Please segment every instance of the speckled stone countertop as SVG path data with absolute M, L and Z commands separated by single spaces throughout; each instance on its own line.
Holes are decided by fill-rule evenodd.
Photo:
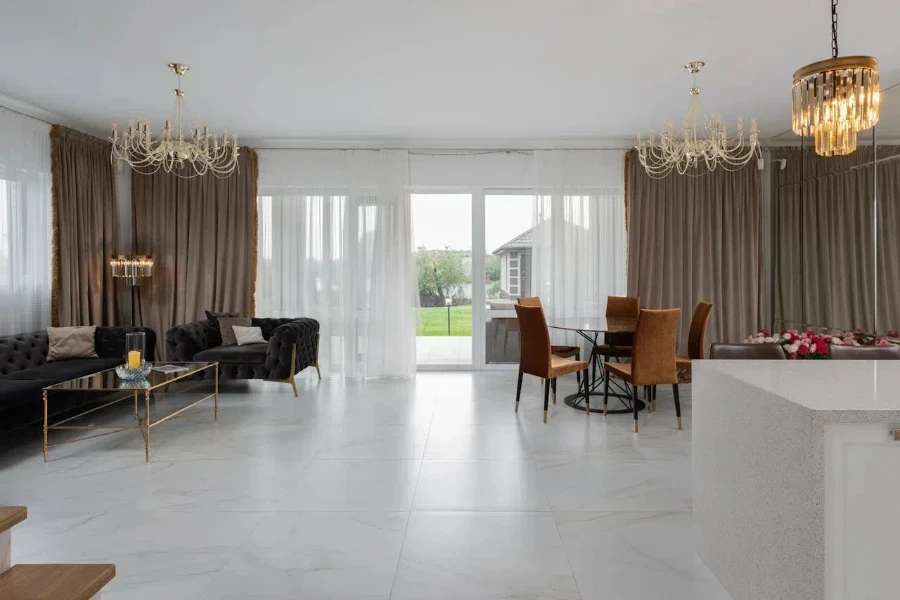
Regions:
M 823 600 L 825 593 L 825 501 L 824 472 L 825 428 L 845 424 L 880 424 L 887 441 L 891 428 L 900 425 L 900 361 L 701 361 L 694 361 L 692 392 L 692 447 L 694 548 L 735 600 Z
M 900 411 L 900 361 L 842 361 L 820 360 L 790 361 L 720 361 L 707 360 L 695 362 L 695 367 L 720 373 L 814 411 L 861 411 L 865 412 Z

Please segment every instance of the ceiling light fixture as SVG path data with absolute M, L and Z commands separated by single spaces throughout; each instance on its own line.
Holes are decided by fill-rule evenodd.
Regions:
M 792 128 L 795 134 L 814 137 L 816 153 L 821 156 L 837 156 L 850 154 L 857 149 L 857 133 L 873 127 L 879 120 L 880 88 L 877 58 L 869 56 L 852 56 L 838 58 L 837 27 L 838 23 L 837 8 L 838 0 L 831 0 L 832 58 L 807 65 L 794 73 L 792 91 Z
M 175 123 L 174 130 L 167 117 L 162 134 L 154 141 L 148 121 L 139 116 L 135 122 L 129 122 L 128 128 L 120 137 L 115 122 L 112 127 L 112 160 L 124 160 L 136 171 L 143 174 L 152 174 L 160 170 L 186 178 L 200 176 L 210 172 L 219 177 L 227 177 L 236 170 L 239 151 L 236 134 L 229 139 L 227 131 L 223 132 L 221 147 L 217 136 L 210 134 L 208 127 L 195 127 L 191 134 L 192 140 L 186 141 L 182 130 L 185 110 L 184 103 L 184 91 L 181 87 L 182 76 L 190 69 L 187 64 L 169 63 L 169 68 L 176 74 L 175 105 Z
M 729 138 L 726 126 L 712 112 L 707 119 L 703 114 L 699 99 L 700 89 L 697 85 L 697 74 L 706 63 L 700 61 L 688 62 L 684 67 L 692 76 L 693 85 L 690 89 L 691 101 L 680 132 L 676 133 L 674 125 L 663 126 L 658 142 L 651 133 L 647 141 L 638 134 L 636 146 L 640 163 L 652 178 L 663 178 L 675 169 L 680 175 L 702 175 L 719 167 L 731 171 L 739 169 L 755 157 L 760 159 L 759 134 L 756 120 L 752 118 L 748 141 L 745 145 L 745 134 L 742 119 L 738 119 L 736 137 Z

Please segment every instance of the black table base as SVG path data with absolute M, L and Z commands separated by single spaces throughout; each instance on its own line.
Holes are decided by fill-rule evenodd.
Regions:
M 612 391 L 609 395 L 607 414 L 633 414 L 633 405 L 630 396 L 623 394 L 613 394 Z M 567 395 L 564 399 L 565 404 L 584 412 L 584 393 Z M 595 413 L 603 413 L 603 407 L 602 402 L 603 396 L 603 392 L 590 392 L 591 400 L 592 398 L 590 412 Z M 644 410 L 646 404 L 640 400 L 636 400 L 639 411 Z M 615 407 L 620 404 L 624 407 Z
M 581 331 L 576 331 L 579 335 L 591 344 L 591 352 L 588 362 L 591 366 L 592 378 L 588 392 L 591 399 L 590 413 L 603 413 L 603 383 L 608 376 L 603 366 L 603 358 L 598 349 L 598 335 L 595 331 L 593 336 Z M 629 383 L 615 378 L 610 378 L 610 387 L 608 395 L 608 414 L 633 414 L 635 402 L 639 411 L 644 410 L 647 404 L 629 393 Z M 584 391 L 579 392 L 564 397 L 565 404 L 576 409 L 584 411 Z M 610 350 L 613 358 L 615 358 L 615 347 L 611 345 Z

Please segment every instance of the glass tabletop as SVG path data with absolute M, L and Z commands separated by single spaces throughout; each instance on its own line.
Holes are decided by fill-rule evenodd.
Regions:
M 146 390 L 156 388 L 207 369 L 217 364 L 213 362 L 155 362 L 151 364 L 154 368 L 145 378 L 137 380 L 124 380 L 117 375 L 114 368 L 107 369 L 99 372 L 49 386 L 42 389 L 53 391 L 107 391 L 130 390 Z M 166 373 L 154 369 L 158 367 L 167 365 L 182 368 L 178 372 Z
M 627 333 L 634 332 L 638 319 L 597 316 L 598 317 L 578 317 L 558 319 L 552 319 L 548 321 L 548 327 L 556 329 L 589 332 L 616 333 Z

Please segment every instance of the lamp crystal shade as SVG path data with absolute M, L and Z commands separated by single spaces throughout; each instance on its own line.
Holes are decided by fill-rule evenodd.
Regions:
M 120 278 L 128 278 L 137 283 L 139 279 L 152 276 L 153 260 L 151 257 L 144 255 L 120 255 L 113 257 L 110 261 L 111 273 L 113 277 Z
M 880 85 L 877 59 L 869 56 L 849 56 L 820 61 L 806 66 L 794 73 L 792 93 L 792 130 L 797 134 L 814 138 L 816 154 L 826 157 L 848 155 L 857 149 L 857 134 L 872 127 L 879 121 Z

